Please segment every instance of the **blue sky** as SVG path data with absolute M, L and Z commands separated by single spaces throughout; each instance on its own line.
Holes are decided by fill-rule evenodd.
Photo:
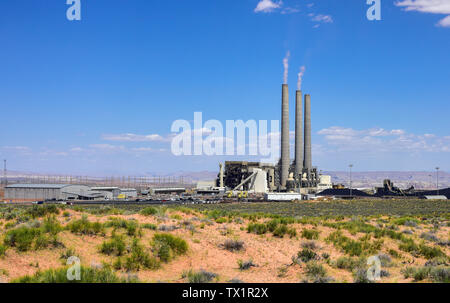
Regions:
M 90 175 L 130 174 L 134 175 L 166 172 L 216 170 L 218 162 L 230 157 L 212 156 L 173 156 L 170 150 L 171 124 L 178 119 L 192 120 L 195 111 L 202 111 L 203 119 L 232 120 L 280 120 L 280 95 L 283 78 L 283 57 L 290 51 L 288 80 L 291 97 L 291 130 L 294 130 L 294 93 L 300 66 L 306 66 L 302 91 L 312 95 L 313 135 L 313 164 L 325 170 L 343 170 L 352 162 L 357 170 L 432 170 L 435 166 L 450 171 L 450 19 L 450 0 L 382 0 L 381 21 L 368 21 L 366 17 L 368 6 L 365 0 L 285 0 L 281 2 L 265 0 L 195 0 L 191 1 L 105 0 L 81 0 L 81 21 L 67 21 L 65 0 L 39 1 L 21 1 L 6 0 L 0 2 L 0 94 L 1 106 L 0 157 L 8 159 L 9 170 Z M 251 159 L 251 157 L 231 157 L 235 159 Z

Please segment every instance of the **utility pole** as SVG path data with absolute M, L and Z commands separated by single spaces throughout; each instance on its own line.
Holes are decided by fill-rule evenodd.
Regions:
M 439 169 L 441 168 L 437 167 L 435 168 L 436 170 L 436 181 L 437 195 L 439 195 L 439 182 L 438 184 L 439 178 Z
M 353 164 L 351 164 L 349 165 L 350 173 L 350 196 L 352 199 L 352 170 Z

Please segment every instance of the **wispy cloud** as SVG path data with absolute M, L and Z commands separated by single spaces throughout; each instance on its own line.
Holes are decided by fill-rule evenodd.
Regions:
M 164 141 L 167 139 L 162 136 L 158 134 L 141 135 L 129 133 L 125 133 L 127 134 L 106 134 L 102 135 L 102 139 L 108 141 L 130 142 L 149 142 Z
M 449 15 L 439 21 L 436 25 L 443 27 L 450 27 L 450 1 L 448 0 L 400 0 L 395 2 L 396 6 L 404 8 L 405 11 L 416 11 L 426 13 L 438 14 Z
M 260 0 L 254 10 L 255 13 L 261 13 L 259 12 L 268 13 L 275 11 L 275 10 L 280 8 L 282 5 L 283 4 L 281 0 L 279 2 L 275 2 L 271 0 Z
M 422 135 L 412 134 L 400 129 L 387 130 L 382 128 L 374 128 L 362 130 L 356 130 L 352 128 L 347 128 L 336 126 L 324 129 L 317 133 L 323 135 L 328 145 L 337 151 L 360 151 L 373 153 L 374 152 L 419 152 L 423 151 L 428 152 L 450 152 L 450 140 L 433 134 L 424 134 Z
M 311 13 L 307 15 L 311 18 L 311 21 L 319 23 L 333 23 L 333 19 L 331 15 L 317 14 Z

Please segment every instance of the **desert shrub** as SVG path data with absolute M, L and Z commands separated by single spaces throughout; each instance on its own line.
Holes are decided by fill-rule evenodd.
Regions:
M 185 254 L 188 250 L 188 246 L 187 242 L 183 239 L 179 237 L 169 234 L 162 233 L 158 233 L 153 236 L 153 245 L 157 247 L 159 245 L 163 244 L 167 244 L 173 252 L 177 255 L 181 255 Z
M 0 257 L 1 257 L 5 256 L 7 248 L 7 247 L 1 244 L 0 245 Z
M 90 222 L 87 217 L 88 216 L 83 215 L 81 219 L 72 221 L 67 225 L 67 229 L 76 234 L 91 235 L 104 234 L 104 226 L 99 222 Z
M 43 206 L 37 205 L 33 205 L 31 208 L 27 209 L 26 214 L 30 215 L 32 218 L 36 218 L 45 216 L 49 214 L 58 214 L 60 213 L 60 209 L 55 205 L 41 205 Z
M 80 276 L 81 280 L 77 280 L 69 281 L 67 278 L 67 274 L 68 268 L 52 269 L 44 271 L 37 271 L 34 275 L 30 276 L 25 276 L 18 279 L 12 281 L 12 283 L 124 283 L 128 280 L 117 277 L 113 270 L 107 267 L 101 269 L 91 268 L 81 266 L 80 271 Z
M 306 264 L 306 275 L 313 279 L 318 280 L 322 278 L 325 278 L 327 273 L 325 268 L 324 268 L 322 264 L 317 263 L 316 261 L 311 261 Z
M 138 236 L 140 235 L 139 228 L 139 223 L 133 220 L 128 220 L 126 225 L 127 235 L 132 236 Z
M 176 228 L 177 227 L 170 225 L 166 225 L 162 224 L 158 226 L 158 230 L 161 231 L 169 232 L 175 230 Z
M 373 282 L 369 280 L 367 273 L 367 269 L 363 266 L 356 269 L 353 276 L 354 276 L 354 283 L 370 283 Z
M 141 227 L 145 229 L 156 230 L 157 228 L 158 227 L 154 224 L 150 223 L 144 223 L 146 224 L 142 224 Z
M 124 240 L 122 236 L 116 235 L 114 234 L 111 239 L 112 240 L 106 241 L 104 241 L 100 247 L 100 252 L 107 255 L 112 255 L 120 256 L 124 253 L 126 249 L 126 245 Z
M 318 259 L 318 255 L 313 251 L 307 248 L 298 252 L 297 257 L 300 260 L 304 262 L 309 262 L 309 261 Z
M 437 267 L 432 267 L 430 271 L 429 272 L 429 278 L 435 282 L 442 283 L 450 283 L 450 269 L 449 267 L 439 266 Z
M 389 249 L 389 255 L 390 255 L 395 258 L 399 258 L 401 257 L 399 253 L 395 250 L 393 249 Z
M 315 250 L 319 248 L 319 247 L 315 241 L 306 241 L 301 243 L 302 248 L 313 250 Z
M 228 220 L 228 219 L 224 217 L 220 217 L 220 218 L 215 219 L 215 222 L 219 224 L 222 224 L 227 222 Z
M 48 233 L 52 235 L 56 235 L 62 230 L 62 226 L 59 223 L 57 219 L 53 216 L 47 216 L 43 221 L 41 228 L 44 233 Z
M 392 260 L 390 256 L 386 254 L 379 254 L 377 255 L 380 261 L 382 267 L 388 267 L 392 266 Z
M 177 214 L 174 214 L 170 215 L 170 218 L 176 220 L 181 220 L 183 219 L 181 215 Z
M 124 267 L 127 271 L 138 271 L 143 268 L 152 269 L 156 269 L 160 267 L 160 264 L 158 260 L 152 256 L 151 256 L 146 252 L 144 246 L 140 245 L 138 239 L 134 238 L 131 248 L 131 255 L 127 257 L 125 262 Z
M 447 266 L 448 265 L 448 261 L 447 257 L 437 257 L 427 261 L 425 264 L 425 266 L 431 266 L 433 267 L 443 265 Z
M 122 261 L 121 257 L 119 257 L 113 262 L 112 267 L 116 270 L 121 270 L 119 269 L 123 268 L 124 265 Z
M 413 277 L 415 272 L 415 269 L 412 267 L 407 267 L 403 269 L 402 268 L 401 273 L 405 276 L 403 277 L 407 279 Z
M 269 231 L 273 233 L 277 228 L 280 223 L 280 221 L 276 219 L 273 219 L 266 223 L 267 229 Z
M 66 260 L 71 257 L 73 256 L 77 256 L 76 252 L 72 249 L 68 249 L 66 250 L 60 254 L 60 259 L 62 260 Z
M 290 238 L 296 237 L 297 235 L 297 231 L 293 228 L 288 228 L 287 233 L 288 234 Z
M 187 279 L 188 283 L 208 283 L 214 280 L 218 275 L 214 273 L 203 270 L 196 272 L 192 270 L 183 273 L 182 276 L 183 279 Z
M 141 214 L 145 216 L 148 216 L 155 215 L 159 212 L 158 211 L 156 208 L 152 207 L 147 207 L 143 209 L 140 211 L 140 215 Z
M 68 211 L 64 211 L 63 213 L 63 217 L 70 217 L 70 213 Z
M 20 251 L 27 251 L 31 249 L 34 239 L 41 233 L 40 229 L 34 228 L 30 228 L 23 226 L 15 229 L 9 230 L 6 234 L 4 240 L 4 245 L 11 247 L 16 247 Z
M 244 249 L 244 242 L 239 240 L 227 239 L 223 244 L 223 248 L 227 250 L 232 252 L 235 251 L 240 251 Z
M 248 234 L 249 233 L 259 234 L 258 235 L 264 234 L 268 231 L 267 227 L 265 224 L 255 223 L 249 223 L 249 225 L 247 227 Z
M 413 252 L 417 252 L 419 249 L 418 245 L 416 244 L 412 238 L 403 238 L 401 241 L 403 242 L 399 245 L 399 249 L 403 251 L 411 253 Z
M 253 262 L 252 260 L 245 261 L 241 260 L 238 260 L 238 265 L 240 270 L 247 270 L 251 268 L 252 267 L 256 267 L 256 266 Z
M 56 240 L 49 236 L 41 233 L 42 234 L 37 235 L 37 236 L 34 242 L 34 249 L 37 250 L 47 248 L 52 242 L 53 244 Z
M 420 244 L 422 245 L 419 245 L 419 253 L 427 259 L 432 259 L 438 257 L 445 256 L 445 253 L 438 247 L 431 247 L 424 244 Z
M 434 242 L 438 242 L 439 240 L 439 238 L 438 238 L 433 234 L 429 232 L 425 232 L 420 235 L 420 238 L 424 239 L 428 241 Z
M 402 225 L 412 227 L 417 227 L 419 223 L 419 220 L 415 218 L 407 217 L 404 217 L 400 218 L 392 220 L 392 223 L 398 225 Z
M 305 238 L 309 240 L 317 240 L 319 237 L 319 231 L 310 229 L 303 229 L 301 233 L 301 237 Z
M 361 266 L 363 262 L 361 260 L 349 257 L 339 257 L 336 261 L 336 267 L 340 269 L 344 269 L 352 272 L 354 270 L 360 266 Z
M 288 227 L 286 225 L 282 224 L 280 225 L 273 231 L 273 235 L 276 237 L 280 237 L 280 238 L 284 237 L 284 236 L 288 231 Z

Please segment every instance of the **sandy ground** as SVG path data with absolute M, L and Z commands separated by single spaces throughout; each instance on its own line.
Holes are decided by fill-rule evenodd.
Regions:
M 183 282 L 182 273 L 190 269 L 207 271 L 217 273 L 219 282 L 225 282 L 234 279 L 250 282 L 298 283 L 306 278 L 305 264 L 292 264 L 292 256 L 302 249 L 301 244 L 307 240 L 301 238 L 300 234 L 303 228 L 311 229 L 315 228 L 320 231 L 319 239 L 315 241 L 319 248 L 316 252 L 320 255 L 327 253 L 332 261 L 346 255 L 339 249 L 324 240 L 334 229 L 329 227 L 298 224 L 289 225 L 297 230 L 298 236 L 293 238 L 277 238 L 270 234 L 258 235 L 248 233 L 245 229 L 249 221 L 241 223 L 206 224 L 201 228 L 203 214 L 188 215 L 180 212 L 172 212 L 168 215 L 178 214 L 182 220 L 135 214 L 131 215 L 88 215 L 90 221 L 106 222 L 110 217 L 117 217 L 136 220 L 140 223 L 147 223 L 171 225 L 179 225 L 184 220 L 189 220 L 196 226 L 194 234 L 183 228 L 170 232 L 186 240 L 190 248 L 186 255 L 177 257 L 157 270 L 142 270 L 136 273 L 140 280 L 146 282 Z M 62 267 L 65 262 L 59 256 L 69 248 L 75 250 L 83 265 L 90 266 L 104 262 L 111 264 L 116 258 L 99 253 L 100 244 L 111 235 L 111 227 L 106 231 L 106 236 L 80 236 L 64 230 L 57 236 L 66 248 L 51 248 L 37 251 L 19 252 L 11 248 L 7 250 L 6 255 L 0 259 L 0 280 L 6 282 L 25 275 L 30 275 L 39 270 Z M 391 277 L 383 278 L 381 282 L 410 282 L 411 278 L 406 280 L 400 270 L 410 264 L 417 266 L 422 265 L 427 261 L 422 258 L 416 258 L 398 249 L 399 242 L 385 237 L 381 252 L 387 254 L 390 248 L 400 252 L 401 258 L 392 258 L 394 266 L 387 268 Z M 337 282 L 353 282 L 353 276 L 351 272 L 331 266 L 322 260 L 321 262 L 327 270 L 327 274 Z M 245 250 L 238 252 L 229 252 L 220 246 L 228 239 L 238 239 L 244 242 Z M 143 235 L 140 241 L 150 252 L 150 243 L 155 231 L 142 229 Z M 251 260 L 258 266 L 244 271 L 238 269 L 238 260 Z M 81 217 L 81 213 L 69 209 L 70 218 L 57 217 L 64 226 L 69 221 Z M 446 226 L 441 228 L 436 234 L 440 239 L 448 240 L 450 228 Z M 414 229 L 414 236 L 417 242 L 421 233 L 429 230 L 431 226 L 421 225 L 420 229 Z M 353 239 L 361 238 L 364 234 L 353 235 L 342 229 L 344 235 Z M 4 234 L 6 221 L 2 221 L 0 233 Z M 448 257 L 450 252 L 447 247 L 441 247 Z M 284 274 L 279 275 L 282 268 L 286 268 Z M 406 226 L 401 229 L 412 229 Z M 125 271 L 118 274 L 126 275 Z

